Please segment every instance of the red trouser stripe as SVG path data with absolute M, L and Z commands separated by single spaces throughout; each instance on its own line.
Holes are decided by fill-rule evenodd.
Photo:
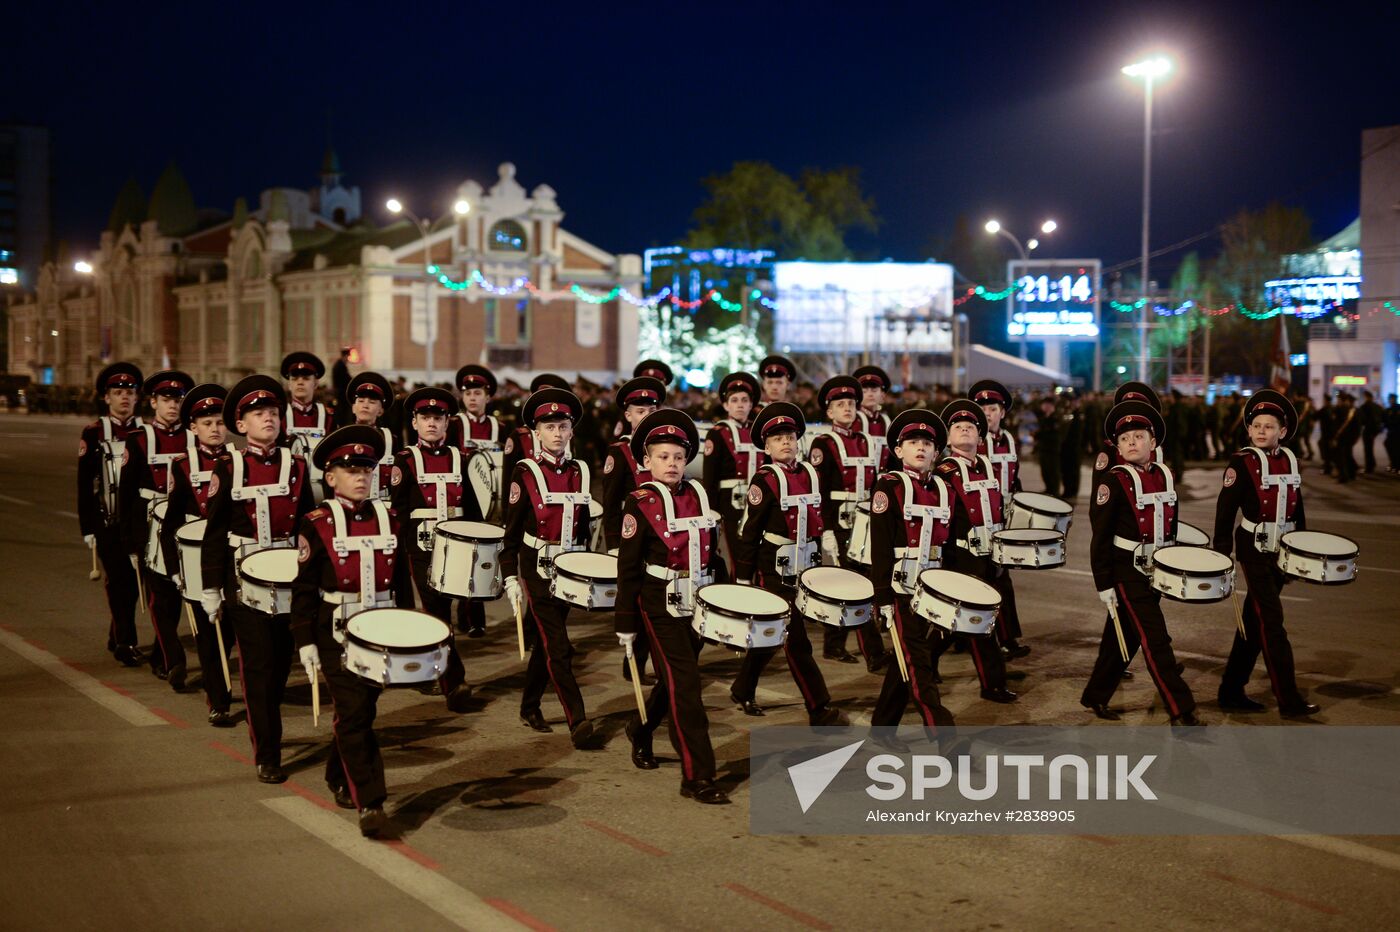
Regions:
M 1149 668 L 1150 673 L 1153 679 L 1169 709 L 1171 718 L 1179 717 L 1180 711 L 1172 695 L 1165 685 L 1151 648 L 1146 638 L 1144 629 L 1127 596 L 1125 588 L 1120 583 L 1117 587 L 1120 595 L 1120 601 L 1126 608 L 1132 619 L 1139 636 L 1141 649 Z
M 572 730 L 574 724 L 569 707 L 562 692 L 556 681 L 549 649 L 549 641 L 543 625 L 534 610 L 532 597 L 527 586 L 521 583 L 521 587 L 524 592 L 531 617 L 535 623 L 540 637 L 540 643 L 537 648 L 543 650 L 548 675 L 557 698 L 564 711 L 568 727 Z
M 645 624 L 653 647 L 653 664 L 656 657 L 660 657 L 666 668 L 665 684 L 668 695 L 668 702 L 673 732 L 676 736 L 682 756 L 683 771 L 687 780 L 694 779 L 694 770 L 693 759 L 685 739 L 676 698 L 676 682 L 669 658 L 666 654 L 647 614 L 641 607 L 639 600 L 638 608 Z
M 909 677 L 908 683 L 925 725 L 931 728 L 936 727 L 933 712 L 925 700 L 919 688 L 919 681 L 912 668 L 913 659 L 908 647 L 908 641 L 904 636 L 903 627 L 904 623 L 897 600 L 894 604 L 894 636 L 899 638 L 901 652 L 904 658 L 906 667 Z

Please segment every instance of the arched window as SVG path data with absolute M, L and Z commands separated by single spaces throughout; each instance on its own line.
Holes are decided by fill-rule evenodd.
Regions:
M 525 230 L 520 224 L 513 220 L 500 220 L 489 229 L 487 248 L 493 251 L 516 252 L 527 252 L 527 242 Z
M 344 207 L 338 207 L 334 209 L 332 220 L 338 225 L 344 225 L 346 221 L 346 212 Z
M 262 275 L 261 253 L 258 250 L 254 249 L 249 251 L 245 260 L 243 275 L 244 279 L 259 279 Z

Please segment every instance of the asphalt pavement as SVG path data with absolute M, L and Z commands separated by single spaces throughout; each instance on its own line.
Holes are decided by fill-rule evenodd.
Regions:
M 782 661 L 771 664 L 759 694 L 770 715 L 746 719 L 727 699 L 737 657 L 713 647 L 700 655 L 711 730 L 730 807 L 703 807 L 677 796 L 681 768 L 662 731 L 657 736 L 658 771 L 634 770 L 621 729 L 634 705 L 608 616 L 579 614 L 570 620 L 585 701 L 609 740 L 597 751 L 575 751 L 552 694 L 543 708 L 556 733 L 536 735 L 517 720 L 523 666 L 516 657 L 514 623 L 500 606 L 488 607 L 488 636 L 457 641 L 478 696 L 474 710 L 455 716 L 439 698 L 393 689 L 381 697 L 378 724 L 389 784 L 390 841 L 361 840 L 353 814 L 334 808 L 321 776 L 331 727 L 312 725 L 309 686 L 297 669 L 284 712 L 287 785 L 266 787 L 254 779 L 246 727 L 211 729 L 201 691 L 177 694 L 143 668 L 120 668 L 106 651 L 107 609 L 77 528 L 74 495 L 79 419 L 0 413 L 0 802 L 5 841 L 0 928 L 141 929 L 734 928 L 792 929 L 1130 927 L 1207 928 L 1387 928 L 1400 918 L 1392 896 L 1400 877 L 1400 838 L 1369 836 L 758 836 L 749 834 L 748 731 L 752 724 L 805 724 L 801 701 Z M 1400 655 L 1395 640 L 1400 584 L 1400 479 L 1382 474 L 1341 487 L 1305 463 L 1309 525 L 1349 536 L 1361 544 L 1360 579 L 1342 587 L 1288 586 L 1284 600 L 1301 686 L 1324 709 L 1306 726 L 1400 724 Z M 984 703 L 968 655 L 945 656 L 943 701 L 961 723 L 1103 726 L 1077 703 L 1098 647 L 1103 615 L 1087 570 L 1087 463 L 1065 569 L 1018 576 L 1018 598 L 1030 656 L 1012 663 L 1019 703 Z M 1249 691 L 1271 707 L 1260 715 L 1224 714 L 1213 701 L 1235 624 L 1228 604 L 1167 608 L 1174 641 L 1206 720 L 1217 728 L 1278 724 L 1261 662 Z M 866 722 L 881 680 L 858 665 L 820 661 L 835 701 L 855 723 Z M 1209 528 L 1221 467 L 1204 463 L 1181 482 L 1184 520 Z M 1137 675 L 1114 698 L 1127 723 L 1168 725 L 1148 676 Z M 147 617 L 137 615 L 143 646 L 155 638 Z M 1039 487 L 1032 464 L 1026 487 Z

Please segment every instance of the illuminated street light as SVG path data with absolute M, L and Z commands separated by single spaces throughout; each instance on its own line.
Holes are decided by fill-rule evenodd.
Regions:
M 1145 79 L 1144 109 L 1143 206 L 1141 233 L 1141 289 L 1142 301 L 1138 313 L 1138 344 L 1137 379 L 1144 382 L 1148 380 L 1148 345 L 1147 332 L 1150 297 L 1149 266 L 1149 232 L 1150 228 L 1152 113 L 1154 81 L 1168 74 L 1172 67 L 1168 58 L 1155 56 L 1124 67 L 1121 72 L 1131 77 Z
M 1052 234 L 1057 228 L 1057 222 L 1052 219 L 1047 219 L 1041 226 L 1041 232 L 1044 234 Z
M 1147 78 L 1149 81 L 1166 75 L 1171 71 L 1172 67 L 1170 60 L 1162 56 L 1157 56 L 1128 65 L 1122 68 L 1122 73 L 1131 77 L 1138 77 Z
M 1028 251 L 1032 251 L 1036 249 L 1041 244 L 1037 238 L 1032 238 L 1026 242 L 1026 246 Z
M 1001 228 L 999 221 L 992 219 L 985 224 L 985 231 L 994 235 L 1000 232 Z
M 392 213 L 397 214 L 403 212 L 403 205 L 397 198 L 389 198 L 386 202 L 386 208 Z
M 74 271 L 80 274 L 87 275 L 92 274 L 94 270 L 92 265 L 86 261 L 78 260 L 73 265 Z
M 464 199 L 458 199 L 454 205 L 454 210 L 457 215 L 464 216 L 468 214 L 470 210 L 470 204 Z

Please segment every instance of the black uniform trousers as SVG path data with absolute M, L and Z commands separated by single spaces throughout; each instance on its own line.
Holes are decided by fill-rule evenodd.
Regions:
M 1115 586 L 1118 602 L 1118 612 L 1129 661 L 1142 649 L 1148 672 L 1164 701 L 1169 715 L 1174 719 L 1195 710 L 1194 697 L 1182 677 L 1160 605 L 1161 596 L 1135 567 L 1129 553 L 1121 550 L 1122 556 L 1114 555 Z M 1097 661 L 1080 701 L 1086 706 L 1107 704 L 1116 690 L 1126 665 L 1120 652 L 1111 615 L 1106 620 Z
M 431 562 L 431 554 L 420 550 L 411 542 L 407 545 L 412 548 L 408 561 L 412 577 L 423 611 L 442 621 L 452 631 L 452 599 L 434 590 L 428 583 L 428 574 Z M 456 647 L 455 638 L 449 637 L 447 668 L 439 679 L 438 684 L 443 693 L 447 694 L 466 681 L 465 668 Z M 402 607 L 413 607 L 411 601 Z
M 1022 636 L 1022 629 L 1020 624 L 1013 581 L 1013 573 L 1003 567 L 999 575 L 989 581 L 1002 597 L 996 631 L 998 643 L 1005 645 L 1017 640 Z
M 1259 656 L 1263 655 L 1273 694 L 1280 706 L 1299 705 L 1303 701 L 1296 684 L 1293 652 L 1284 623 L 1280 592 L 1286 578 L 1275 562 L 1256 548 L 1251 535 L 1238 529 L 1236 535 L 1236 550 L 1248 584 L 1248 594 L 1241 610 L 1246 634 L 1242 638 L 1237 628 L 1220 687 L 1222 694 L 1233 695 L 1244 690 Z
M 719 495 L 711 498 L 711 507 L 721 515 L 721 529 L 726 552 L 725 557 L 730 579 L 735 579 L 737 568 L 735 563 L 738 539 L 738 529 L 744 513 L 732 507 L 728 490 L 721 490 Z
M 108 644 L 109 650 L 119 646 L 137 646 L 137 636 L 135 618 L 139 596 L 136 571 L 132 566 L 122 538 L 120 527 L 115 525 L 99 529 L 94 535 L 96 552 L 104 570 L 104 586 L 111 616 Z
M 649 576 L 642 588 L 641 613 L 658 680 L 645 701 L 647 722 L 639 728 L 648 735 L 655 731 L 663 719 L 667 722 L 671 743 L 680 756 L 684 780 L 714 779 L 716 771 L 715 755 L 708 731 L 708 718 L 704 707 L 698 657 L 703 645 L 702 639 L 692 630 L 690 618 L 672 616 L 666 611 L 665 583 Z
M 970 651 L 981 689 L 997 689 L 1006 687 L 1005 663 L 1001 652 L 997 633 L 979 635 L 965 634 L 944 635 L 933 649 L 933 660 L 936 666 L 938 659 L 957 639 Z M 944 568 L 969 574 L 997 588 L 996 572 L 999 568 L 987 557 L 979 557 L 951 541 L 943 546 Z M 998 617 L 998 628 L 1002 622 Z
M 255 764 L 280 765 L 282 730 L 280 710 L 295 650 L 288 615 L 270 615 L 244 607 L 228 596 L 237 591 L 235 587 L 225 589 L 223 620 L 231 620 L 238 646 L 240 678 Z
M 521 714 L 539 710 L 546 686 L 551 683 L 563 709 L 570 729 L 586 718 L 584 703 L 572 666 L 572 659 L 576 652 L 568 636 L 567 621 L 570 605 L 550 595 L 548 581 L 538 573 L 536 550 L 523 545 L 520 552 L 519 575 L 526 603 L 524 610 L 526 626 L 532 637 L 521 704 Z
M 170 579 L 141 566 L 146 594 L 148 612 L 151 618 L 156 637 L 156 649 L 151 652 L 149 659 L 151 668 L 157 671 L 167 671 L 177 665 L 185 665 L 188 660 L 179 636 L 178 629 L 183 609 L 183 600 L 178 590 Z
M 835 652 L 846 648 L 848 631 L 855 630 L 859 647 L 869 668 L 880 662 L 886 651 L 876 618 L 853 628 L 824 625 L 823 640 L 824 652 Z M 867 576 L 869 572 L 868 568 L 851 560 L 846 556 L 850 538 L 850 530 L 837 527 L 835 531 L 837 541 L 840 567 Z
M 872 712 L 872 726 L 898 726 L 911 697 L 925 727 L 932 730 L 938 725 L 953 725 L 952 716 L 941 703 L 939 690 L 934 680 L 933 660 L 935 645 L 947 637 L 944 633 L 913 613 L 909 597 L 896 595 L 891 637 L 898 640 L 898 648 L 902 650 L 910 681 L 904 681 L 896 658 L 887 666 L 884 681 Z
M 809 713 L 825 706 L 831 701 L 822 673 L 814 659 L 812 645 L 806 629 L 806 620 L 795 608 L 796 589 L 763 572 L 758 572 L 755 582 L 760 587 L 783 597 L 792 609 L 785 642 L 782 648 L 790 671 Z M 769 662 L 777 652 L 777 648 L 757 648 L 747 651 L 731 690 L 733 696 L 741 700 L 754 701 L 758 681 Z
M 382 806 L 387 794 L 383 760 L 373 726 L 377 712 L 377 701 L 383 689 L 377 684 L 345 669 L 343 649 L 333 636 L 330 610 L 323 610 L 316 626 L 314 636 L 333 707 L 333 739 L 325 771 L 326 784 L 332 788 L 345 786 L 359 810 Z
M 211 710 L 228 711 L 231 701 L 231 694 L 223 676 L 223 667 L 219 652 L 219 635 L 202 607 L 197 603 L 188 603 L 194 615 L 196 624 L 195 643 L 201 667 L 201 681 L 207 704 Z M 225 628 L 222 632 L 226 657 L 231 656 L 235 640 L 233 632 Z

